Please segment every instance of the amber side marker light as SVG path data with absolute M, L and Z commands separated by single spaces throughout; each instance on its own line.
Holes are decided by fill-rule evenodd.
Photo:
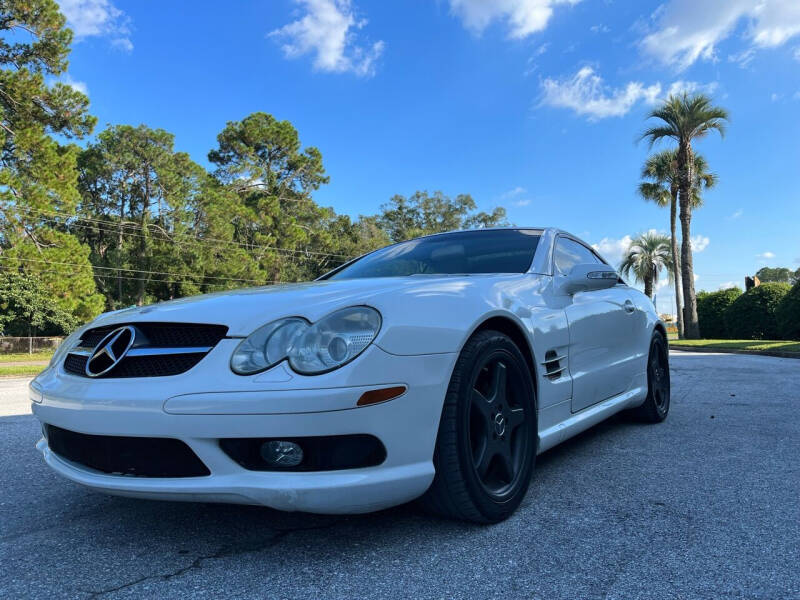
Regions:
M 356 406 L 364 406 L 387 401 L 402 395 L 408 389 L 404 386 L 394 386 L 396 387 L 382 388 L 365 392 L 359 399 Z

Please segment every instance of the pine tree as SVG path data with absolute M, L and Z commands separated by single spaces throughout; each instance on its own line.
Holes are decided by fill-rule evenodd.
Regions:
M 47 78 L 58 77 L 66 71 L 72 35 L 54 0 L 11 0 L 0 3 L 0 205 L 0 269 L 30 274 L 38 278 L 57 305 L 83 320 L 93 317 L 102 310 L 103 298 L 96 291 L 87 249 L 59 230 L 64 218 L 74 210 L 78 200 L 76 160 L 80 149 L 73 143 L 61 144 L 53 136 L 65 140 L 80 139 L 90 133 L 96 121 L 88 112 L 88 97 L 64 83 L 48 83 Z

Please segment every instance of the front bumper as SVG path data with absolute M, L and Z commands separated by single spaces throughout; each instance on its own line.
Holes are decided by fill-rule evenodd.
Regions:
M 408 501 L 424 493 L 434 476 L 432 457 L 443 400 L 456 354 L 396 356 L 374 347 L 338 372 L 313 378 L 294 375 L 281 366 L 261 375 L 246 377 L 233 376 L 227 365 L 232 340 L 225 340 L 194 368 L 178 376 L 120 380 L 89 380 L 64 373 L 60 368 L 49 369 L 31 384 L 33 414 L 43 423 L 84 434 L 174 438 L 186 443 L 211 472 L 207 477 L 149 478 L 105 474 L 69 461 L 52 452 L 43 438 L 37 445 L 48 465 L 64 477 L 93 489 L 119 495 L 156 499 L 259 504 L 282 510 L 327 513 L 355 513 L 373 511 Z M 320 472 L 248 471 L 229 457 L 219 446 L 219 438 L 332 436 L 365 433 L 377 437 L 386 448 L 386 460 L 376 467 Z M 362 392 L 390 385 L 406 385 L 406 394 L 382 404 L 355 408 Z

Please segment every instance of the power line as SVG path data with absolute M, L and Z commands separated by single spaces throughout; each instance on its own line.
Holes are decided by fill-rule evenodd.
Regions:
M 328 260 L 327 258 L 315 256 L 296 255 L 286 254 L 278 254 L 280 260 L 296 261 L 297 259 L 312 260 L 316 260 L 318 265 L 323 266 L 323 263 Z M 116 235 L 121 233 L 124 237 L 133 236 L 139 238 L 146 238 L 143 235 L 129 232 L 120 232 L 116 230 L 107 229 L 99 227 L 103 232 L 112 233 Z M 191 248 L 190 245 L 170 240 L 171 245 L 183 248 Z M 73 223 L 68 225 L 68 227 L 77 227 L 81 228 L 92 229 L 93 226 Z M 342 264 L 347 261 L 343 259 L 337 259 L 331 262 Z M 44 218 L 45 221 L 57 222 L 52 218 Z M 203 242 L 199 238 L 198 241 Z
M 165 235 L 163 239 L 176 246 L 183 247 L 191 247 L 185 242 L 177 241 L 170 236 L 186 238 L 202 244 L 217 245 L 224 244 L 247 250 L 264 250 L 282 253 L 288 258 L 319 259 L 316 257 L 335 257 L 350 260 L 346 255 L 283 248 L 268 246 L 263 246 L 241 242 L 222 240 L 215 238 L 206 238 L 177 233 L 169 234 L 159 228 L 155 230 Z M 131 223 L 125 223 L 117 225 L 110 221 L 101 222 L 97 221 L 92 225 L 82 225 L 75 223 L 65 223 L 66 227 L 78 227 L 84 229 L 98 229 L 103 232 L 116 235 L 131 236 L 146 240 L 148 236 L 139 233 L 120 231 L 118 227 L 136 229 L 144 231 L 142 226 Z M 59 222 L 54 218 L 43 217 L 44 220 L 57 224 Z M 82 218 L 75 218 L 79 220 L 87 220 Z
M 311 260 L 315 260 L 320 263 L 328 259 L 314 256 L 297 255 L 287 254 L 278 254 L 277 256 L 282 260 L 294 261 L 298 259 Z M 100 228 L 100 230 L 107 233 L 120 234 L 124 237 L 133 236 L 139 238 L 146 238 L 147 236 L 130 232 L 120 232 L 116 230 Z M 192 248 L 190 244 L 168 240 L 171 245 L 181 248 Z M 85 229 L 91 229 L 97 226 L 83 225 L 73 223 L 66 226 L 69 227 L 77 227 Z M 336 259 L 340 260 L 340 264 L 347 261 L 343 259 Z M 45 219 L 45 220 L 55 222 L 53 219 Z M 199 242 L 204 243 L 203 239 L 198 239 Z M 260 259 L 257 256 L 253 258 Z M 225 249 L 220 247 L 216 248 Z
M 94 277 L 102 279 L 121 279 L 139 281 L 146 281 L 152 283 L 175 283 L 180 284 L 189 283 L 185 280 L 156 279 L 107 274 L 93 274 Z M 79 276 L 84 274 L 82 273 L 51 269 L 44 269 L 46 270 L 37 271 L 37 273 L 50 273 L 69 276 Z M 298 283 L 279 280 L 261 282 L 261 285 L 283 284 Z
M 216 238 L 204 237 L 183 233 L 174 232 L 170 234 L 161 230 L 167 236 L 183 237 L 200 242 L 212 242 L 238 246 L 248 249 L 259 249 L 298 254 L 303 256 L 311 254 L 322 256 L 333 256 L 349 260 L 353 257 L 344 254 L 330 253 L 304 249 L 292 249 L 273 246 L 264 246 Z M 109 220 L 95 219 L 72 214 L 29 207 L 16 207 L 18 210 L 57 217 L 62 217 L 66 220 L 72 219 L 94 223 L 106 228 L 131 228 L 141 230 L 145 229 L 142 225 L 131 222 L 115 223 Z M 119 233 L 118 229 L 104 229 L 110 233 Z M 140 234 L 126 233 L 126 235 L 133 235 L 139 237 L 145 237 Z
M 83 265 L 79 263 L 52 261 L 41 259 L 35 259 L 16 257 L 0 256 L 0 260 L 42 263 L 50 265 L 57 265 L 79 267 L 88 267 L 94 269 L 101 269 L 119 272 L 130 272 L 142 274 L 166 275 L 174 277 L 182 277 L 187 278 L 198 277 L 208 279 L 217 279 L 227 281 L 233 281 L 255 283 L 263 283 L 263 280 L 202 275 L 183 274 L 179 273 L 115 267 L 98 266 L 89 264 Z M 145 280 L 151 280 L 146 278 L 141 278 Z M 94 276 L 103 276 L 96 274 Z

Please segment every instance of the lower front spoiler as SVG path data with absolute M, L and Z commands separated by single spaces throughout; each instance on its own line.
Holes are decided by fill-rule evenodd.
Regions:
M 50 450 L 45 439 L 41 439 L 36 447 L 42 453 L 47 464 L 59 474 L 72 481 L 97 491 L 115 495 L 158 500 L 231 503 L 261 505 L 284 511 L 300 511 L 324 514 L 350 514 L 372 512 L 410 501 L 422 495 L 431 484 L 434 474 L 433 463 L 429 461 L 390 467 L 374 467 L 333 472 L 276 473 L 251 471 L 182 478 L 145 478 L 110 475 L 94 471 L 61 458 Z

